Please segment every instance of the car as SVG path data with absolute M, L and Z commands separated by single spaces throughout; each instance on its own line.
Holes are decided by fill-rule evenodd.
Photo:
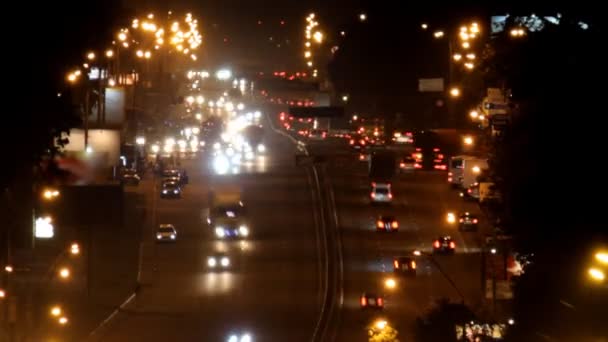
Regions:
M 370 200 L 371 198 L 372 203 L 391 203 L 393 197 L 391 189 L 391 184 L 389 183 L 372 182 L 371 185 Z
M 162 198 L 181 198 L 181 188 L 178 183 L 174 182 L 166 182 L 168 183 L 163 183 L 160 196 Z
M 167 183 L 172 183 L 180 184 L 181 180 L 180 181 L 180 177 L 174 176 L 170 176 L 172 177 L 163 177 L 161 181 L 161 185 L 163 185 Z
M 222 253 L 218 253 L 210 256 L 207 259 L 207 266 L 211 269 L 225 269 L 229 268 L 231 264 L 231 260 L 230 259 L 226 254 Z
M 415 166 L 417 165 L 416 160 L 411 156 L 406 156 L 400 160 L 399 165 L 399 171 L 403 173 L 404 172 L 411 172 L 418 168 Z
M 360 150 L 366 147 L 367 143 L 365 139 L 361 137 L 354 137 L 349 140 L 349 144 L 352 148 L 356 150 Z
M 124 185 L 135 185 L 135 186 L 139 185 L 141 178 L 137 173 L 136 170 L 130 169 L 126 169 L 128 170 L 125 170 L 122 176 L 122 180 L 121 180 Z
M 230 220 L 231 221 L 218 220 L 215 225 L 214 232 L 217 238 L 221 239 L 234 238 L 243 238 L 248 237 L 250 233 L 249 229 L 247 225 Z
M 456 244 L 450 236 L 441 236 L 434 240 L 433 245 L 433 252 L 436 253 L 448 254 L 452 254 L 455 252 Z
M 384 215 L 379 215 L 376 221 L 376 231 L 381 232 L 397 232 L 399 227 L 398 221 L 397 220 L 394 216 Z
M 384 307 L 384 298 L 378 295 L 371 293 L 363 293 L 360 298 L 360 305 L 361 309 L 383 309 Z
M 394 258 L 393 263 L 393 270 L 395 273 L 414 276 L 416 275 L 416 270 L 417 266 L 416 262 L 414 258 L 405 256 L 404 256 Z
M 459 218 L 459 230 L 470 230 L 477 231 L 478 227 L 478 223 L 479 221 L 477 217 L 468 212 L 464 212 L 466 213 L 461 214 Z
M 175 228 L 172 224 L 160 224 L 156 231 L 156 241 L 159 242 L 174 242 L 177 238 L 177 232 Z
M 371 160 L 371 154 L 369 153 L 360 153 L 359 156 L 359 161 L 366 162 L 370 162 Z

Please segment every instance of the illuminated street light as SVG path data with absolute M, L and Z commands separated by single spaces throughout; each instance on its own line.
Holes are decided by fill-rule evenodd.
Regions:
M 467 70 L 472 70 L 474 67 L 474 63 L 470 62 L 466 62 L 468 63 L 464 63 L 465 68 L 469 69 Z
M 89 52 L 86 57 L 87 57 L 87 59 L 92 61 L 92 60 L 96 59 L 94 58 L 96 57 L 94 52 Z
M 462 55 L 458 53 L 454 54 L 453 57 L 454 61 L 460 61 L 462 59 Z
M 118 35 L 118 39 L 121 41 L 125 41 L 127 39 L 127 35 L 123 32 L 120 32 Z
M 460 96 L 461 94 L 461 92 L 459 88 L 457 87 L 452 87 L 449 92 L 451 96 L 455 98 Z
M 435 38 L 442 38 L 444 36 L 444 32 L 442 31 L 435 31 L 433 35 L 434 35 Z
M 596 281 L 604 281 L 605 279 L 605 275 L 603 271 L 597 268 L 589 268 L 588 273 L 591 278 L 592 279 Z
M 472 119 L 474 120 L 478 118 L 479 114 L 476 110 L 471 110 L 469 114 Z
M 481 121 L 485 120 L 485 116 L 482 114 L 480 115 L 478 116 L 480 117 L 478 117 L 480 121 Z
M 144 56 L 144 52 L 141 50 L 137 50 L 136 52 L 136 56 L 140 58 L 142 58 Z
M 307 64 L 307 66 L 312 67 L 313 65 L 312 61 L 308 61 Z
M 474 60 L 476 57 L 477 56 L 473 53 L 468 53 L 467 55 L 466 53 L 466 58 L 470 60 Z
M 473 166 L 472 168 L 472 172 L 478 174 L 481 172 L 481 168 L 480 167 L 476 165 L 477 166 Z
M 56 305 L 51 308 L 50 313 L 51 316 L 56 317 L 60 316 L 62 314 L 62 310 L 60 306 Z
M 464 138 L 463 136 L 463 143 L 468 146 L 472 146 L 474 144 L 474 140 L 473 137 L 469 136 L 465 136 Z
M 421 256 L 422 254 L 423 253 L 419 250 L 415 250 L 414 252 L 413 250 L 413 255 L 417 256 Z
M 114 79 L 110 78 L 108 81 L 108 85 L 111 87 L 114 87 L 116 85 L 116 81 Z
M 50 216 L 42 217 L 37 218 L 34 224 L 35 236 L 37 238 L 52 238 L 54 235 L 54 227 L 52 223 L 52 220 Z
M 74 73 L 70 73 L 69 75 L 68 73 L 67 79 L 70 83 L 74 83 L 76 81 L 77 77 Z
M 311 56 L 311 52 L 309 51 L 305 51 L 304 56 L 306 58 L 310 58 Z
M 114 56 L 114 51 L 110 49 L 106 50 L 106 54 L 105 52 L 106 57 L 111 58 Z
M 465 49 L 469 49 L 470 47 L 470 43 L 466 41 L 462 43 L 462 47 Z
M 318 43 L 322 43 L 323 39 L 323 35 L 322 32 L 318 31 L 316 31 L 313 35 L 313 39 Z
M 4 272 L 11 273 L 12 273 L 14 269 L 13 268 L 11 265 L 6 265 L 4 269 L 6 271 Z
M 68 319 L 64 316 L 60 318 L 59 318 L 58 322 L 60 323 L 58 324 L 65 325 L 68 323 Z
M 608 252 L 600 251 L 595 254 L 595 259 L 599 262 L 603 264 L 607 264 L 608 266 Z
M 349 98 L 349 96 L 347 95 L 343 95 L 342 97 L 342 101 L 344 102 L 348 102 Z
M 150 59 L 151 57 L 151 53 L 150 51 L 146 51 L 144 54 L 144 56 L 146 59 Z
M 422 23 L 421 26 L 422 29 L 424 30 L 428 29 L 428 24 L 424 23 Z
M 59 270 L 58 274 L 62 279 L 66 279 L 70 277 L 71 272 L 70 271 L 67 267 L 64 267 Z
M 454 213 L 452 212 L 448 212 L 446 217 L 446 221 L 451 224 L 455 223 L 456 221 L 456 217 Z
M 0 299 L 4 299 L 6 297 L 6 293 L 5 290 L 1 289 L 0 290 Z
M 359 20 L 362 22 L 366 21 L 367 19 L 367 15 L 365 13 L 361 13 L 359 16 Z

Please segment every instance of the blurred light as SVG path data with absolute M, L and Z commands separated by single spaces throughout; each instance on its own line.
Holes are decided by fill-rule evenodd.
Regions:
M 385 280 L 385 287 L 389 289 L 394 289 L 396 287 L 396 283 L 395 279 L 391 278 L 389 278 Z
M 94 52 L 89 52 L 86 57 L 87 57 L 87 59 L 92 61 L 92 60 L 96 59 L 94 58 L 96 57 Z
M 472 169 L 473 173 L 480 173 L 481 171 L 480 167 L 478 166 L 474 166 Z
M 462 43 L 462 47 L 465 49 L 466 49 L 470 48 L 470 43 L 465 41 L 465 42 Z
M 51 316 L 57 317 L 62 314 L 62 309 L 58 306 L 53 306 L 50 311 Z
M 55 198 L 59 196 L 60 194 L 58 190 L 49 188 L 44 190 L 42 195 L 45 200 L 50 200 Z
M 118 39 L 121 41 L 125 41 L 127 39 L 127 35 L 123 32 L 120 32 L 118 35 Z
M 136 52 L 136 56 L 140 58 L 142 58 L 144 56 L 144 52 L 141 50 L 137 50 Z
M 345 102 L 347 102 L 349 99 L 348 95 L 343 95 L 342 97 L 342 101 Z
M 473 137 L 469 136 L 465 136 L 463 139 L 463 143 L 466 145 L 470 146 L 473 145 L 474 141 Z
M 476 110 L 471 110 L 469 114 L 472 119 L 474 119 L 474 120 L 478 118 L 479 114 Z
M 598 281 L 602 281 L 605 280 L 605 275 L 603 271 L 597 268 L 590 268 L 588 271 L 589 276 L 594 280 Z
M 597 252 L 595 255 L 595 259 L 599 262 L 604 264 L 608 264 L 608 252 L 606 252 L 600 251 L 602 252 Z
M 382 330 L 386 328 L 388 324 L 387 321 L 383 320 L 379 320 L 375 322 L 374 325 L 377 329 Z
M 367 20 L 367 15 L 365 13 L 361 13 L 360 15 L 359 13 L 359 20 L 362 21 L 362 22 Z
M 447 213 L 447 217 L 446 219 L 448 223 L 454 223 L 456 222 L 456 218 L 454 213 L 450 212 Z
M 511 319 L 508 319 L 508 324 L 510 325 L 514 325 L 515 323 L 514 319 L 513 318 L 509 318 Z
M 106 50 L 106 54 L 105 52 L 106 57 L 111 58 L 114 56 L 114 51 L 110 49 Z
M 110 78 L 108 81 L 108 85 L 111 87 L 114 87 L 116 85 L 116 81 L 114 79 Z
M 316 31 L 313 35 L 313 39 L 318 43 L 322 43 L 324 37 L 322 32 L 318 31 Z
M 4 272 L 11 273 L 13 272 L 13 267 L 10 265 L 6 265 L 4 269 L 6 271 Z
M 464 64 L 465 68 L 470 69 L 468 70 L 472 70 L 474 68 L 474 64 L 470 62 L 468 62 Z
M 491 248 L 490 252 L 492 253 L 490 254 L 496 254 L 497 253 L 497 249 L 495 248 Z
M 47 217 L 41 217 L 36 219 L 35 224 L 35 237 L 38 238 L 52 238 L 54 235 L 54 228 L 51 222 L 52 221 L 50 217 L 46 216 Z
M 422 23 L 421 26 L 422 29 L 424 30 L 428 29 L 428 24 L 424 23 Z
M 189 104 L 193 104 L 195 100 L 196 99 L 192 96 L 188 96 L 186 99 L 186 100 Z
M 450 90 L 450 95 L 453 97 L 459 97 L 461 93 L 459 88 L 455 87 L 452 87 Z
M 416 250 L 413 252 L 413 255 L 417 256 L 421 256 L 422 253 L 420 252 L 422 251 Z
M 139 136 L 141 137 L 136 137 L 136 144 L 141 146 L 144 145 L 145 145 L 145 137 L 143 137 Z
M 462 55 L 458 53 L 454 54 L 453 57 L 454 61 L 460 61 L 462 59 Z
M 70 270 L 66 267 L 64 267 L 59 270 L 58 274 L 61 278 L 66 279 L 70 277 Z
M 6 293 L 4 289 L 0 289 L 0 299 L 4 299 L 6 297 Z
M 61 317 L 62 318 L 59 318 L 58 322 L 60 323 L 58 324 L 64 325 L 68 323 L 68 319 L 65 317 Z
M 472 60 L 474 60 L 476 57 L 477 56 L 473 53 L 468 53 L 467 55 L 466 53 L 466 58 Z
M 157 153 L 160 151 L 160 147 L 156 144 L 155 144 L 151 146 L 151 151 L 156 154 Z
M 442 31 L 435 31 L 434 34 L 433 34 L 435 38 L 440 38 L 444 36 L 444 32 Z
M 217 71 L 216 76 L 219 80 L 226 80 L 232 77 L 232 74 L 230 70 L 226 69 L 221 69 Z

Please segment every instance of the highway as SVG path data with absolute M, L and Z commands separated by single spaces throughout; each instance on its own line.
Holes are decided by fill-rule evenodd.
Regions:
M 417 259 L 418 271 L 416 278 L 396 278 L 397 286 L 394 290 L 384 289 L 384 279 L 392 275 L 392 261 L 394 256 L 407 255 L 416 249 L 430 252 L 433 239 L 441 235 L 450 235 L 456 239 L 457 253 L 452 256 L 436 256 L 435 259 L 460 290 L 467 304 L 477 306 L 481 299 L 480 256 L 478 250 L 480 239 L 478 235 L 472 232 L 460 233 L 455 225 L 451 225 L 446 222 L 447 211 L 460 212 L 464 211 L 479 212 L 477 205 L 472 202 L 463 202 L 458 193 L 446 185 L 446 172 L 428 171 L 400 175 L 393 183 L 394 202 L 391 206 L 371 205 L 369 198 L 369 182 L 366 163 L 356 160 L 356 155 L 349 159 L 343 157 L 335 158 L 326 167 L 333 187 L 338 215 L 338 225 L 342 240 L 344 269 L 344 301 L 336 341 L 365 341 L 367 336 L 365 327 L 381 317 L 399 331 L 399 336 L 407 341 L 413 339 L 415 319 L 425 311 L 436 298 L 445 297 L 455 302 L 462 300 L 458 293 L 441 274 L 437 268 L 424 256 Z M 383 312 L 371 311 L 362 312 L 359 305 L 359 297 L 364 292 L 372 292 L 385 295 L 386 305 Z M 401 226 L 398 233 L 377 233 L 373 224 L 378 214 L 390 214 L 396 216 Z M 318 153 L 344 155 L 348 150 L 344 143 L 329 140 L 322 142 L 311 142 L 309 149 Z
M 312 198 L 307 171 L 295 167 L 293 157 L 295 148 L 286 138 L 270 133 L 266 140 L 268 155 L 263 165 L 257 164 L 256 171 L 224 176 L 211 175 L 204 158 L 182 162 L 182 166 L 188 170 L 190 180 L 180 200 L 158 199 L 153 180 L 149 178 L 141 183 L 139 191 L 147 193 L 149 206 L 156 214 L 149 217 L 141 253 L 141 287 L 138 294 L 96 331 L 90 341 L 225 341 L 231 333 L 250 333 L 256 341 L 308 341 L 316 324 L 321 298 L 317 239 L 313 217 Z M 201 222 L 201 211 L 207 204 L 207 192 L 214 184 L 224 182 L 242 186 L 244 201 L 248 208 L 251 230 L 251 238 L 241 241 L 217 241 L 211 229 Z M 224 252 L 230 255 L 233 267 L 230 271 L 217 273 L 208 271 L 206 258 L 212 252 Z M 178 231 L 177 243 L 155 244 L 153 228 L 160 223 L 173 223 Z

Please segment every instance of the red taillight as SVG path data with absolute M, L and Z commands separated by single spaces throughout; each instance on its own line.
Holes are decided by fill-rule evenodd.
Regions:
M 417 163 L 413 165 L 415 166 L 414 167 L 417 169 L 423 168 L 422 167 L 422 165 Z
M 403 168 L 405 167 L 405 163 L 400 163 L 400 167 Z
M 449 244 L 449 246 L 452 250 L 453 249 L 456 247 L 455 242 L 451 241 Z
M 433 152 L 438 152 L 441 150 L 439 148 L 435 147 L 434 149 L 433 147 Z
M 423 149 L 420 148 L 416 148 L 415 151 L 419 152 Z
M 353 145 L 355 141 L 352 139 L 349 141 L 350 146 L 351 145 Z
M 473 219 L 473 223 L 476 224 L 478 223 L 478 219 Z
M 376 196 L 377 195 L 373 192 L 370 193 L 371 198 L 375 198 Z
M 367 304 L 367 299 L 365 297 L 361 297 L 360 302 L 361 306 L 366 306 Z
M 399 264 L 398 260 L 394 260 L 394 261 L 393 265 L 394 263 L 394 268 L 397 269 L 399 268 Z
M 411 261 L 411 269 L 416 269 L 417 266 L 415 261 Z
M 393 197 L 392 193 L 389 193 L 388 196 L 389 199 L 392 199 Z
M 398 222 L 394 221 L 396 222 L 392 222 L 391 227 L 394 228 L 398 228 Z
M 450 172 L 449 171 L 448 176 L 452 177 L 450 176 L 453 176 L 453 174 L 454 173 Z
M 439 159 L 443 159 L 444 157 L 444 155 L 442 154 L 438 154 L 437 157 Z
M 377 221 L 377 228 L 383 228 L 383 226 L 384 226 L 382 221 Z
M 437 240 L 435 241 L 433 246 L 436 248 L 439 248 L 440 246 L 440 242 Z
M 365 158 L 365 156 L 364 155 L 360 155 L 359 158 L 359 160 L 364 160 Z
M 462 219 L 459 219 L 460 224 L 461 223 L 464 222 L 464 219 L 460 218 Z
M 450 182 L 454 181 L 453 180 L 453 178 L 452 177 L 448 177 L 447 181 Z
M 361 145 L 365 145 L 366 144 L 365 140 L 362 140 L 360 141 Z
M 377 305 L 379 306 L 383 306 L 383 299 L 381 298 L 377 298 Z
M 376 186 L 376 182 L 371 182 L 371 186 L 374 187 Z
M 468 189 L 467 192 L 467 193 L 471 194 L 469 193 L 472 193 L 472 189 Z

